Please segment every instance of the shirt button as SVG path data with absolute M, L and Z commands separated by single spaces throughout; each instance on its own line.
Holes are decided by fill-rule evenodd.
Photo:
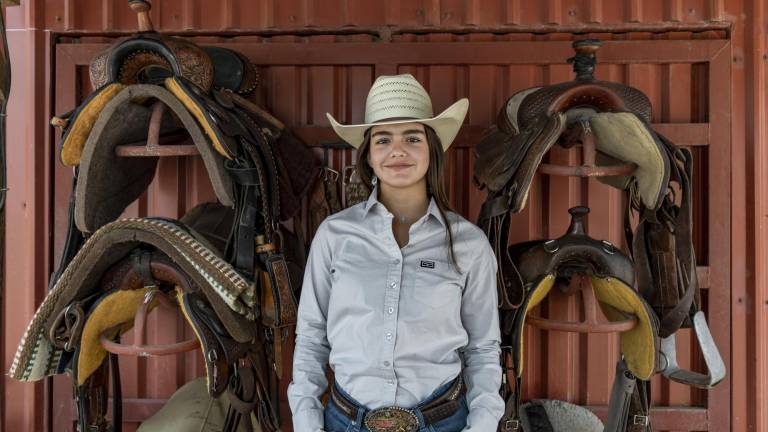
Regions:
M 393 336 L 392 333 L 388 332 L 387 334 L 386 332 L 386 339 L 387 341 L 391 341 Z
M 388 313 L 391 314 L 393 314 L 394 310 L 394 308 L 393 307 L 389 307 L 388 309 Z
M 391 386 L 395 385 L 394 384 L 394 380 L 391 380 L 391 379 L 386 382 Z
M 383 365 L 388 367 L 389 365 L 390 367 L 390 363 L 389 361 L 385 361 L 384 360 Z
M 396 289 L 397 284 L 396 282 L 392 282 L 391 284 L 390 282 L 390 287 L 394 289 L 395 287 Z

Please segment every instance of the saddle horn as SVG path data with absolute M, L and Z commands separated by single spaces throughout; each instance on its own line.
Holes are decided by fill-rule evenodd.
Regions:
M 138 32 L 153 32 L 155 31 L 149 12 L 151 9 L 151 3 L 145 0 L 129 0 L 129 7 L 137 14 L 138 26 Z

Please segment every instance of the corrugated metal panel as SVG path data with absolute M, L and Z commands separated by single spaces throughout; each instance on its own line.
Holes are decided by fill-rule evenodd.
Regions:
M 469 42 L 466 37 L 401 37 L 392 44 L 377 44 L 373 49 L 368 42 L 328 42 L 328 37 L 306 38 L 298 42 L 254 43 L 239 41 L 233 45 L 259 65 L 265 83 L 256 98 L 312 145 L 334 138 L 324 114 L 329 111 L 345 122 L 361 121 L 366 93 L 377 73 L 413 73 L 434 97 L 435 111 L 442 110 L 459 97 L 470 97 L 471 104 L 466 126 L 450 152 L 450 186 L 452 203 L 459 212 L 474 221 L 484 196 L 471 183 L 472 147 L 484 129 L 490 125 L 507 97 L 518 89 L 572 79 L 572 73 L 564 61 L 570 51 L 569 42 L 547 42 L 540 36 L 529 42 L 483 43 L 490 36 L 474 35 Z M 699 178 L 708 178 L 708 138 L 699 141 L 673 129 L 691 130 L 707 123 L 709 107 L 696 109 L 702 98 L 698 89 L 708 87 L 708 69 L 697 67 L 724 46 L 722 42 L 652 42 L 616 41 L 603 48 L 597 77 L 628 83 L 647 93 L 655 107 L 653 121 L 696 148 Z M 529 329 L 524 396 L 558 398 L 596 407 L 599 413 L 607 404 L 613 367 L 619 351 L 616 336 L 596 335 L 573 335 Z M 568 207 L 585 203 L 593 208 L 587 229 L 595 236 L 622 245 L 622 194 L 596 182 L 574 179 L 537 177 L 526 211 L 513 219 L 513 241 L 559 236 L 568 225 Z M 146 196 L 130 208 L 129 216 L 155 215 L 178 217 L 197 202 L 213 198 L 204 170 L 195 159 L 169 159 L 162 162 L 156 181 Z M 138 421 L 142 412 L 168 396 L 180 383 L 203 371 L 193 357 L 181 359 L 154 359 L 147 361 L 126 360 L 123 370 L 126 398 L 137 399 L 128 411 Z M 706 405 L 706 393 L 654 378 L 654 404 L 658 406 L 687 406 Z M 103 44 L 60 44 L 57 51 L 57 67 L 63 75 L 76 64 L 84 64 Z M 578 319 L 580 312 L 575 299 L 553 298 L 538 311 L 543 315 Z M 72 88 L 88 89 L 85 73 L 75 73 L 75 82 L 61 80 L 57 89 L 57 107 L 61 110 L 72 104 Z M 150 331 L 162 340 L 177 337 L 181 324 L 166 316 L 155 322 Z M 689 365 L 699 359 L 688 332 L 682 332 L 680 340 L 682 364 Z M 330 155 L 331 166 L 339 171 L 354 162 L 354 151 L 345 151 Z M 549 158 L 556 163 L 577 163 L 577 152 L 556 149 Z M 700 264 L 706 269 L 708 235 L 698 236 Z M 657 426 L 678 424 L 673 417 L 681 412 L 671 411 L 672 416 L 657 415 Z M 62 169 L 57 185 L 66 194 L 69 173 Z M 56 244 L 60 244 L 66 220 L 56 219 Z M 695 225 L 706 233 L 704 211 L 696 214 Z M 706 430 L 706 414 L 689 416 Z M 708 205 L 699 203 L 698 208 L 705 211 Z
M 710 394 L 655 382 L 656 403 L 719 407 L 700 430 L 764 430 L 768 404 L 764 398 L 766 353 L 765 304 L 766 247 L 764 178 L 766 134 L 765 51 L 765 0 L 650 1 L 552 0 L 544 2 L 500 1 L 413 1 L 368 2 L 347 0 L 331 2 L 307 1 L 225 1 L 213 8 L 210 3 L 192 0 L 155 1 L 154 21 L 163 31 L 192 29 L 217 33 L 227 29 L 305 29 L 348 26 L 400 26 L 541 28 L 552 22 L 564 28 L 601 23 L 627 27 L 659 23 L 673 29 L 680 24 L 726 20 L 733 21 L 733 81 L 712 82 L 705 64 L 638 65 L 602 67 L 599 73 L 633 84 L 650 93 L 657 108 L 655 122 L 712 122 L 707 95 L 717 99 L 717 116 L 727 115 L 729 125 L 717 130 L 705 129 L 705 137 L 729 136 L 733 147 L 725 150 L 696 146 L 697 173 L 701 174 L 724 157 L 733 161 L 731 196 L 706 200 L 710 192 L 724 188 L 716 180 L 732 176 L 729 170 L 698 176 L 696 241 L 700 264 L 729 270 L 712 276 L 713 286 L 733 286 L 733 297 L 721 288 L 705 293 L 705 299 L 718 308 L 720 323 L 733 319 L 733 328 L 715 331 L 733 336 L 728 380 Z M 24 326 L 42 297 L 54 247 L 47 243 L 49 219 L 56 221 L 53 245 L 59 245 L 68 191 L 67 174 L 52 157 L 52 143 L 39 128 L 52 111 L 61 112 L 74 105 L 74 85 L 53 95 L 41 75 L 47 62 L 44 30 L 94 33 L 134 30 L 135 20 L 121 1 L 30 0 L 21 7 L 8 9 L 10 27 L 18 29 L 11 37 L 11 50 L 14 55 L 14 93 L 9 111 L 9 144 L 9 158 L 11 186 L 8 211 L 8 242 L 18 253 L 7 254 L 7 266 L 15 271 L 6 277 L 4 345 L 6 370 Z M 385 67 L 337 65 L 323 69 L 283 64 L 269 68 L 263 102 L 294 126 L 305 127 L 305 137 L 332 138 L 332 134 L 307 126 L 322 123 L 321 110 L 332 108 L 346 120 L 358 120 L 368 83 L 377 71 L 395 71 Z M 429 78 L 429 89 L 442 109 L 456 94 L 472 94 L 472 135 L 490 121 L 489 114 L 502 104 L 504 96 L 494 85 L 513 90 L 557 76 L 558 67 L 519 65 L 503 66 L 500 73 L 490 64 L 462 67 L 446 64 L 429 66 L 419 79 Z M 620 195 L 593 182 L 580 187 L 577 182 L 560 183 L 540 178 L 533 187 L 537 194 L 513 228 L 513 241 L 561 231 L 565 220 L 540 216 L 557 215 L 567 206 L 551 196 L 561 192 L 572 202 L 585 199 L 605 224 L 591 218 L 590 233 L 614 240 L 621 238 Z M 569 355 L 580 361 L 565 374 L 567 386 L 558 386 L 558 371 L 528 369 L 526 385 L 529 395 L 563 394 L 588 405 L 604 405 L 607 384 L 592 378 L 613 367 L 612 360 L 584 362 L 596 348 L 616 352 L 615 338 L 589 336 L 567 341 L 574 349 Z M 199 162 L 188 160 L 163 165 L 163 179 L 130 211 L 136 214 L 178 214 L 193 203 L 213 197 Z M 41 430 L 42 423 L 53 417 L 57 426 L 72 412 L 67 378 L 54 387 L 56 403 L 48 417 L 42 418 L 43 386 L 4 381 L 4 427 L 8 430 Z M 126 392 L 139 397 L 165 397 L 174 385 L 203 372 L 192 355 L 163 368 L 176 378 L 151 384 L 140 377 L 156 366 L 138 360 L 126 366 Z M 473 158 L 468 150 L 457 148 L 450 157 L 456 178 L 451 197 L 461 213 L 474 217 L 484 195 L 466 188 Z M 397 36 L 395 41 L 456 40 L 538 40 L 556 38 L 524 34 L 505 37 L 485 35 L 453 36 Z M 543 364 L 559 346 L 545 337 L 530 352 L 529 364 Z M 614 39 L 699 38 L 698 34 L 684 33 L 660 36 L 647 34 L 603 34 L 597 36 Z M 355 81 L 342 94 L 317 85 L 329 77 Z M 722 220 L 706 214 L 717 209 L 728 209 L 734 224 L 722 228 Z M 335 167 L 352 163 L 352 151 L 330 156 Z M 475 73 L 494 77 L 494 84 L 468 85 Z M 716 252 L 732 241 L 733 256 L 723 258 Z M 56 72 L 56 82 L 74 83 L 76 78 Z M 301 38 L 271 38 L 269 42 L 302 43 Z M 722 97 L 724 87 L 733 91 L 732 105 Z M 143 398 L 135 414 L 154 403 Z M 353 37 L 326 37 L 325 41 L 350 41 Z M 47 101 L 56 99 L 55 110 L 46 109 Z M 727 239 L 710 248 L 712 237 Z M 695 351 L 687 357 L 700 368 Z M 731 419 L 719 410 L 734 412 Z M 174 336 L 172 328 L 161 337 Z M 28 104 L 34 94 L 34 107 Z
M 631 0 L 615 1 L 593 0 L 553 0 L 530 2 L 519 0 L 430 0 L 373 2 L 362 0 L 224 0 L 214 7 L 208 2 L 190 0 L 156 1 L 152 14 L 155 24 L 162 30 L 204 29 L 209 30 L 274 28 L 293 29 L 319 27 L 364 26 L 381 26 L 385 25 L 450 27 L 467 25 L 492 26 L 581 25 L 587 23 L 619 24 L 626 23 L 700 23 L 724 19 L 722 0 L 657 0 L 649 1 Z M 78 30 L 99 31 L 131 30 L 135 28 L 133 17 L 124 12 L 126 2 L 94 0 L 49 0 L 45 2 L 44 17 L 45 27 L 54 31 Z

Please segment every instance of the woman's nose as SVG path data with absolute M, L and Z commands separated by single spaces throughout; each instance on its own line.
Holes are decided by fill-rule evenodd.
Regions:
M 391 151 L 391 155 L 400 155 L 405 153 L 404 146 L 405 145 L 402 139 L 395 139 L 392 144 Z

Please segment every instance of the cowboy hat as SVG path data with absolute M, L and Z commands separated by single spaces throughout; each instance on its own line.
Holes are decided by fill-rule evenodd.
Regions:
M 437 116 L 433 115 L 431 99 L 421 84 L 410 74 L 389 76 L 380 76 L 376 79 L 369 92 L 366 100 L 365 123 L 356 125 L 343 125 L 338 122 L 328 113 L 326 114 L 335 132 L 345 141 L 356 148 L 363 144 L 365 132 L 373 126 L 387 124 L 400 124 L 416 122 L 429 126 L 435 131 L 442 144 L 443 150 L 447 150 L 455 138 L 462 124 L 468 109 L 469 101 L 465 97 L 453 104 Z

